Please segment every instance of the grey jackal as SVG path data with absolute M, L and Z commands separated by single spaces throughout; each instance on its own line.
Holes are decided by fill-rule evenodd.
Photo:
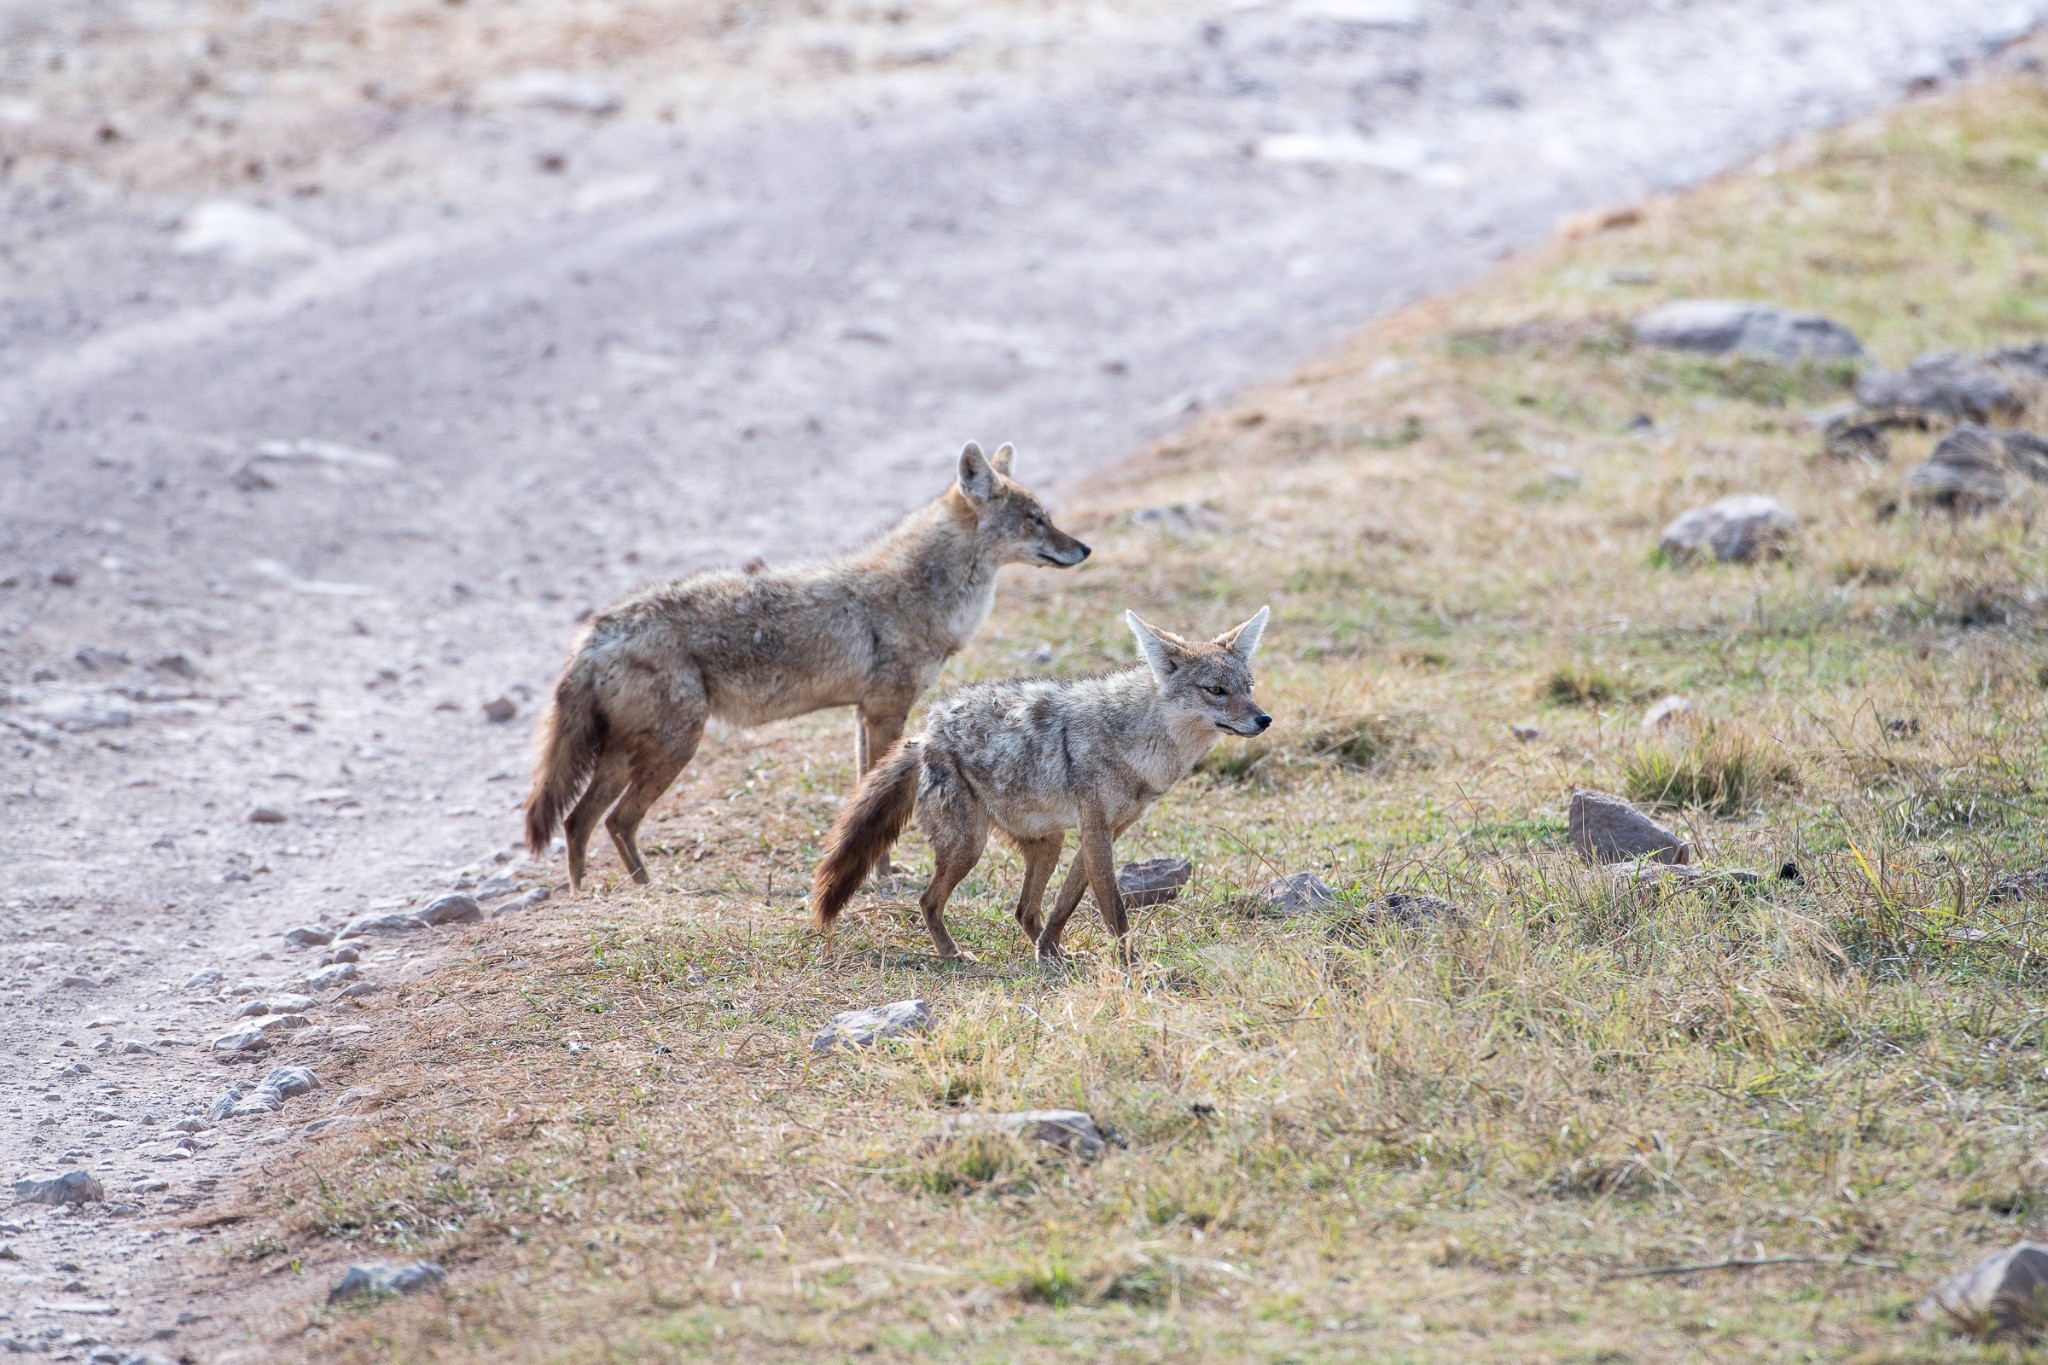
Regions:
M 1024 857 L 1024 880 L 1014 913 L 1042 959 L 1057 959 L 1064 926 L 1088 887 L 1121 954 L 1129 928 L 1116 883 L 1113 840 L 1180 780 L 1223 733 L 1249 737 L 1265 731 L 1272 719 L 1252 698 L 1251 658 L 1270 615 L 1264 607 L 1250 621 L 1208 643 L 1190 643 L 1125 613 L 1145 662 L 1137 668 L 1076 681 L 1013 679 L 966 686 L 935 705 L 925 736 L 905 742 L 867 775 L 836 821 L 813 883 L 812 906 L 821 926 L 830 927 L 881 852 L 889 848 L 914 816 L 935 851 L 935 875 L 919 901 L 926 924 L 941 957 L 961 956 L 942 919 L 949 895 L 981 857 L 992 824 L 1016 843 Z M 1040 904 L 1070 828 L 1079 828 L 1080 849 L 1049 918 L 1041 922 Z
M 692 758 L 709 717 L 753 725 L 841 705 L 856 706 L 856 768 L 863 773 L 900 738 L 908 710 L 989 615 L 1000 567 L 1013 562 L 1069 567 L 1087 558 L 1090 548 L 1056 527 L 1033 495 L 1009 479 L 1013 448 L 1006 444 L 989 459 L 971 442 L 962 451 L 954 484 L 867 549 L 839 563 L 815 568 L 708 573 L 643 590 L 595 616 L 574 647 L 541 726 L 539 762 L 526 807 L 526 842 L 536 854 L 545 851 L 558 825 L 564 829 L 572 886 L 581 886 L 589 836 L 600 815 L 633 878 L 648 880 L 635 835 L 643 817 Z

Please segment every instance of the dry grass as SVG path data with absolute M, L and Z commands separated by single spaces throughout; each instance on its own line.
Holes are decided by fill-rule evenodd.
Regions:
M 1952 1358 L 1972 1350 L 1910 1315 L 1932 1276 L 2048 1222 L 2044 932 L 2028 905 L 1983 903 L 1996 873 L 2043 862 L 2043 643 L 2018 615 L 2043 588 L 2037 494 L 1975 520 L 1889 510 L 1901 467 L 1828 459 L 1799 406 L 1838 395 L 1841 375 L 1713 365 L 1631 348 L 1613 320 L 1666 294 L 1761 296 L 1822 308 L 1855 326 L 1885 359 L 2036 334 L 2048 111 L 2034 83 L 1988 86 L 1821 143 L 1798 166 L 1655 206 L 1641 224 L 1567 243 L 1465 297 L 1395 317 L 1328 364 L 1180 437 L 1093 492 L 1084 570 L 1018 578 L 957 676 L 1008 672 L 1017 649 L 1052 639 L 1066 671 L 1124 661 L 1123 607 L 1174 627 L 1215 630 L 1273 602 L 1261 685 L 1278 722 L 1268 749 L 1223 751 L 1124 841 L 1124 857 L 1184 853 L 1198 870 L 1181 901 L 1137 913 L 1143 970 L 1124 980 L 1085 926 L 1074 975 L 1042 976 L 1007 913 L 1017 860 L 993 855 L 960 890 L 951 922 L 978 966 L 934 968 L 904 882 L 857 906 L 829 951 L 809 929 L 798 897 L 848 767 L 840 720 L 818 718 L 719 746 L 662 810 L 653 888 L 607 884 L 579 903 L 475 931 L 472 964 L 375 1006 L 402 1036 L 349 1059 L 347 1082 L 382 1093 L 364 1128 L 313 1146 L 278 1176 L 275 1238 L 310 1265 L 373 1252 L 446 1258 L 447 1292 L 361 1311 L 293 1310 L 279 1348 L 339 1360 L 1152 1360 Z M 1803 879 L 1635 901 L 1595 884 L 1563 848 L 1563 797 L 1586 782 L 1667 800 L 1713 866 L 1799 867 Z M 1779 495 L 1806 520 L 1792 558 L 1751 568 L 1654 564 L 1657 527 L 1690 504 L 1751 489 Z M 919 1143 L 960 1106 L 1086 1108 L 1119 1139 L 1094 1165 L 1009 1143 Z M 838 1008 L 919 995 L 941 1021 L 928 1039 L 863 1056 L 810 1059 L 808 1033 Z M 1359 927 L 1349 908 L 1397 887 L 1449 896 L 1469 912 L 1462 927 Z M 1329 916 L 1260 918 L 1246 892 L 1277 872 L 1308 868 L 1345 892 Z M 1671 1278 L 1603 1278 L 1656 1265 L 1785 1254 L 1817 1262 Z M 1646 738 L 1643 705 L 1670 690 L 1694 700 L 1693 728 Z M 1655 290 L 1607 285 L 1620 269 L 1659 272 Z M 1161 503 L 1206 511 L 1165 521 L 1128 514 Z

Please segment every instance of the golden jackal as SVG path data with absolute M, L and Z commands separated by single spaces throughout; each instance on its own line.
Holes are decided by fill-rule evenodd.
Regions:
M 564 828 L 572 887 L 582 883 L 589 835 L 601 814 L 626 867 L 638 882 L 649 880 L 635 836 L 645 814 L 692 758 L 708 717 L 754 725 L 844 704 L 856 706 L 856 766 L 862 774 L 899 739 L 910 707 L 990 614 L 1000 566 L 1017 562 L 1069 568 L 1088 557 L 1089 547 L 1054 526 L 1036 498 L 1009 478 L 1013 448 L 1005 443 L 991 459 L 970 442 L 960 456 L 956 481 L 935 501 L 904 519 L 865 551 L 826 567 L 704 574 L 644 590 L 594 616 L 572 651 L 540 730 L 540 758 L 526 806 L 526 838 L 533 853 L 544 853 L 559 823 Z
M 1011 679 L 962 687 L 935 706 L 925 737 L 906 741 L 867 775 L 835 823 L 812 889 L 812 908 L 821 926 L 830 927 L 878 856 L 892 845 L 914 815 L 936 854 L 935 875 L 919 901 L 926 925 L 942 958 L 961 956 L 942 919 L 951 892 L 980 859 L 992 824 L 1016 843 L 1024 857 L 1024 880 L 1014 914 L 1044 961 L 1060 957 L 1060 935 L 1088 887 L 1122 955 L 1129 928 L 1116 882 L 1113 840 L 1191 769 L 1223 732 L 1247 737 L 1267 730 L 1273 718 L 1253 701 L 1250 661 L 1270 614 L 1264 607 L 1250 621 L 1208 643 L 1191 643 L 1125 613 L 1145 661 L 1139 667 L 1083 680 Z M 1042 898 L 1070 828 L 1079 829 L 1080 848 L 1048 921 L 1039 919 Z

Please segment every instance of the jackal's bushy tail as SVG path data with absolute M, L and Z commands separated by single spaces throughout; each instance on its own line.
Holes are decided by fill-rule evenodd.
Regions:
M 586 784 L 603 746 L 605 723 L 597 704 L 596 689 L 579 653 L 564 670 L 541 726 L 538 761 L 532 786 L 526 801 L 526 840 L 529 850 L 537 856 L 545 853 L 562 821 Z
M 835 821 L 828 837 L 827 851 L 814 876 L 810 905 L 819 927 L 829 928 L 876 862 L 895 843 L 914 815 L 922 758 L 922 743 L 914 739 L 902 742 L 864 778 Z

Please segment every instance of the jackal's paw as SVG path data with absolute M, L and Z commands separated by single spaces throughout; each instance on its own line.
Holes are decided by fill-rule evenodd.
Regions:
M 979 961 L 977 956 L 964 950 L 956 948 L 953 952 L 937 954 L 937 960 L 940 965 L 953 966 L 978 965 Z

